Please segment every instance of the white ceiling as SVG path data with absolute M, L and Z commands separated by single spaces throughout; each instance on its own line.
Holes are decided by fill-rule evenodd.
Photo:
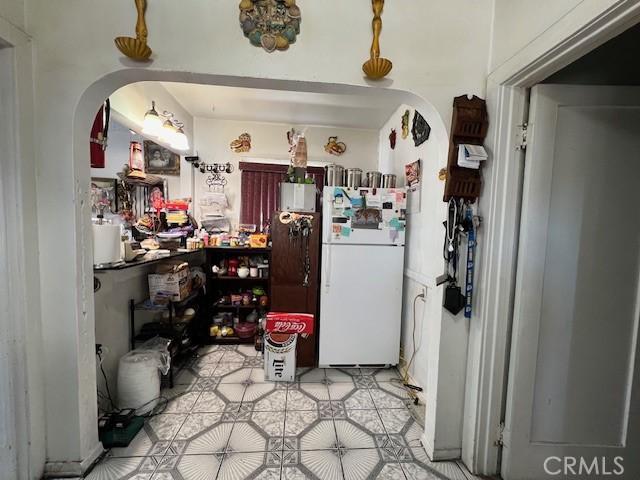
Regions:
M 167 91 L 194 117 L 289 124 L 299 126 L 311 125 L 369 129 L 380 129 L 399 106 L 396 100 L 371 96 L 325 94 L 321 93 L 293 92 L 234 87 L 162 82 Z

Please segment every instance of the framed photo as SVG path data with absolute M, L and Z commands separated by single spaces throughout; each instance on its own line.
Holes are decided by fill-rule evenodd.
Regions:
M 111 178 L 99 178 L 93 177 L 91 180 L 91 189 L 92 207 L 95 207 L 99 204 L 105 204 L 107 207 L 106 211 L 115 214 L 117 213 L 119 209 L 117 193 L 117 179 Z
M 180 155 L 177 154 L 168 149 L 149 140 L 144 140 L 144 147 L 145 172 L 150 174 L 169 175 L 180 175 Z

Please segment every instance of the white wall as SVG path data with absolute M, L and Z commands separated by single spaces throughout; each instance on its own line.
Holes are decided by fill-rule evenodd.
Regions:
M 292 125 L 268 123 L 195 118 L 195 150 L 201 159 L 208 163 L 232 163 L 235 169 L 232 174 L 224 174 L 228 182 L 225 190 L 231 207 L 226 213 L 233 226 L 238 226 L 240 211 L 241 176 L 239 169 L 239 161 L 266 162 L 276 160 L 288 164 L 289 162 L 286 132 L 291 129 Z M 308 156 L 311 165 L 321 165 L 327 163 L 339 163 L 347 168 L 354 167 L 361 168 L 364 172 L 377 169 L 378 149 L 378 130 L 352 129 L 317 126 L 295 126 L 300 132 L 304 129 L 308 147 Z M 252 136 L 252 147 L 250 152 L 238 154 L 232 152 L 228 145 L 245 131 Z M 340 158 L 329 154 L 323 150 L 329 137 L 336 136 L 347 145 L 347 150 Z M 196 201 L 208 188 L 205 183 L 207 175 L 196 171 L 195 176 Z M 197 219 L 200 214 L 196 205 Z
M 534 60 L 543 59 L 547 53 L 556 48 L 580 30 L 588 27 L 597 29 L 596 22 L 605 17 L 612 18 L 625 10 L 634 8 L 633 3 L 621 0 L 540 0 L 536 1 L 522 0 L 494 0 L 494 15 L 489 70 L 494 81 L 505 81 L 512 75 L 531 64 Z M 636 19 L 624 25 L 620 25 L 617 29 L 609 29 L 606 34 L 607 38 L 600 38 L 599 42 L 603 42 L 636 23 Z M 580 57 L 586 51 L 574 48 L 575 52 L 569 51 L 565 65 Z
M 101 289 L 95 293 L 95 342 L 104 345 L 103 366 L 108 380 L 112 398 L 117 402 L 117 372 L 119 359 L 130 351 L 129 299 L 133 299 L 137 302 L 145 300 L 149 296 L 147 274 L 153 273 L 154 267 L 135 267 L 125 270 L 100 273 L 96 276 L 101 281 Z M 102 393 L 106 394 L 105 382 L 101 372 L 97 368 L 97 387 Z M 144 320 L 136 323 L 138 328 L 143 324 Z M 108 406 L 101 402 L 103 408 Z M 146 321 L 152 321 L 147 316 Z
M 204 2 L 193 0 L 149 4 L 147 15 L 154 62 L 139 65 L 122 58 L 113 45 L 113 37 L 132 34 L 135 14 L 131 3 L 124 0 L 110 2 L 59 0 L 55 2 L 27 2 L 29 32 L 35 40 L 38 173 L 38 221 L 41 258 L 40 264 L 46 367 L 48 454 L 51 468 L 84 468 L 78 459 L 89 461 L 97 450 L 94 344 L 95 340 L 88 197 L 87 141 L 91 120 L 100 101 L 124 84 L 142 80 L 191 81 L 345 93 L 354 87 L 369 87 L 371 95 L 411 91 L 432 126 L 434 155 L 444 162 L 447 146 L 445 125 L 449 123 L 452 97 L 464 93 L 484 95 L 493 0 L 424 1 L 418 6 L 408 0 L 386 3 L 381 53 L 394 61 L 394 70 L 387 80 L 372 85 L 362 77 L 361 65 L 368 55 L 371 38 L 371 3 L 334 0 L 300 2 L 304 18 L 301 36 L 288 52 L 270 54 L 250 46 L 237 25 L 237 2 Z M 434 374 L 446 376 L 446 365 L 441 365 L 442 371 Z M 427 404 L 428 416 L 437 405 Z M 431 422 L 448 422 L 432 415 Z M 51 285 L 65 285 L 64 289 L 52 289 Z M 329 19 L 327 12 L 340 12 Z M 90 18 L 99 18 L 99 22 L 86 22 Z M 439 246 L 432 254 L 440 256 Z
M 0 0 L 0 17 L 8 22 L 16 28 L 23 30 L 25 29 L 25 4 L 24 0 Z
M 438 171 L 446 166 L 446 159 L 439 155 L 438 147 L 431 138 L 416 148 L 410 131 L 408 139 L 402 139 L 401 117 L 406 110 L 410 111 L 410 129 L 416 109 L 406 104 L 400 106 L 379 133 L 380 149 L 380 171 L 397 174 L 399 185 L 405 185 L 404 169 L 405 165 L 420 159 L 422 171 L 421 176 L 420 211 L 408 214 L 407 243 L 405 257 L 405 280 L 402 326 L 402 342 L 405 358 L 408 362 L 413 351 L 414 298 L 426 289 L 426 299 L 416 301 L 416 339 L 417 351 L 410 373 L 414 381 L 426 390 L 427 403 L 435 403 L 435 414 L 447 418 L 448 422 L 439 422 L 438 426 L 441 430 L 436 434 L 436 425 L 427 419 L 427 429 L 431 429 L 431 437 L 436 439 L 433 448 L 442 452 L 447 457 L 455 457 L 461 448 L 464 392 L 468 335 L 465 318 L 461 314 L 455 317 L 442 309 L 442 287 L 436 287 L 435 279 L 445 271 L 442 250 L 444 230 L 442 224 L 446 216 L 446 205 L 443 201 L 443 182 L 438 179 Z M 397 135 L 396 147 L 392 151 L 388 137 L 392 128 L 396 129 Z M 437 374 L 441 365 L 446 365 L 448 374 L 444 377 Z

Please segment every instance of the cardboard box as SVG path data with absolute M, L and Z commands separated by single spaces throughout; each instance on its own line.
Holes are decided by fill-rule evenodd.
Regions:
M 306 184 L 280 183 L 280 210 L 285 211 L 305 212 L 310 213 L 316 211 L 316 184 Z
M 295 380 L 296 364 L 296 356 L 297 334 L 266 333 L 264 340 L 264 358 L 265 378 L 270 381 L 276 381 L 291 382 Z
M 148 278 L 150 298 L 153 303 L 162 304 L 171 301 L 178 302 L 184 300 L 190 293 L 190 269 L 186 263 L 172 265 L 163 265 L 164 273 L 159 273 L 149 274 Z

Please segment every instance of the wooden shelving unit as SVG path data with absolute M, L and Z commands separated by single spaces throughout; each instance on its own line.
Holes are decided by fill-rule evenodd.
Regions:
M 205 268 L 207 276 L 207 313 L 209 325 L 213 324 L 213 319 L 216 314 L 223 312 L 236 315 L 242 320 L 255 309 L 262 315 L 267 312 L 269 307 L 262 307 L 258 304 L 244 305 L 218 304 L 220 296 L 249 291 L 255 286 L 263 287 L 267 296 L 271 299 L 270 277 L 264 278 L 242 278 L 235 276 L 220 276 L 212 273 L 212 267 L 219 264 L 221 260 L 247 256 L 249 257 L 256 256 L 266 257 L 269 263 L 269 270 L 271 270 L 271 248 L 225 247 L 205 247 L 206 259 Z M 248 344 L 253 343 L 255 339 L 241 339 L 235 335 L 226 337 L 215 338 L 208 336 L 211 344 Z

